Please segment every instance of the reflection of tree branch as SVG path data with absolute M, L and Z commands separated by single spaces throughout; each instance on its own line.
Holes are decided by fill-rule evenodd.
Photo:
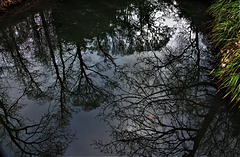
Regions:
M 49 48 L 50 53 L 52 60 L 56 73 L 57 78 L 59 81 L 62 87 L 64 87 L 64 85 L 61 77 L 60 76 L 60 75 L 57 63 L 56 64 L 56 59 L 54 53 L 53 46 L 51 42 L 50 36 L 49 35 L 49 31 L 47 25 L 47 21 L 46 23 L 45 17 L 43 12 L 41 12 L 40 15 L 41 15 L 41 19 L 42 21 L 45 34 L 46 38 Z
M 171 49 L 170 51 L 167 47 L 166 49 L 169 53 L 170 52 L 169 58 L 171 58 L 171 59 L 167 61 L 167 62 L 162 65 L 158 66 L 160 65 L 155 66 L 155 68 L 159 68 L 157 69 L 168 67 L 168 65 L 170 65 L 174 62 L 179 59 L 185 54 L 186 54 L 187 50 L 188 50 L 193 46 L 192 44 L 194 43 L 192 43 L 190 44 L 183 49 L 182 53 L 176 56 L 177 55 L 172 55 L 171 52 L 172 54 Z M 159 61 L 161 62 L 159 63 L 163 63 L 159 57 L 154 53 L 155 58 Z
M 48 155 L 55 155 L 62 154 L 65 150 L 71 140 L 72 135 L 68 135 L 68 130 L 56 122 L 56 118 L 54 114 L 47 113 L 40 119 L 39 123 L 25 126 L 22 122 L 22 117 L 17 117 L 16 112 L 14 117 L 10 115 L 15 113 L 5 107 L 9 106 L 1 101 L 0 104 L 0 110 L 4 110 L 4 114 L 0 114 L 0 123 L 3 127 L 1 131 L 5 130 L 10 138 L 10 141 L 19 149 L 21 154 L 41 156 Z
M 98 46 L 100 50 L 104 55 L 104 57 L 108 58 L 114 65 L 116 67 L 117 66 L 113 59 L 111 55 L 110 55 L 106 52 L 104 51 L 102 46 L 101 45 L 99 38 L 97 38 L 97 40 Z
M 60 52 L 60 57 L 62 65 L 62 69 L 63 81 L 64 83 L 66 80 L 66 78 L 65 73 L 66 75 L 65 70 L 65 63 L 63 59 L 63 51 L 61 42 L 58 40 L 58 44 L 60 48 L 59 54 Z
M 165 49 L 160 52 L 155 52 L 151 53 L 147 56 L 140 57 L 133 67 L 125 67 L 121 73 L 121 80 L 125 86 L 120 89 L 120 94 L 117 99 L 103 108 L 102 116 L 104 120 L 108 121 L 111 128 L 112 141 L 106 143 L 100 142 L 96 142 L 97 147 L 102 151 L 111 152 L 115 152 L 122 155 L 133 156 L 182 156 L 192 152 L 196 155 L 196 150 L 199 149 L 200 138 L 204 138 L 203 136 L 212 121 L 215 114 L 211 109 L 218 109 L 211 105 L 214 94 L 212 94 L 216 88 L 216 84 L 212 83 L 209 79 L 200 80 L 195 78 L 196 73 L 200 73 L 192 52 L 194 52 L 194 41 L 190 41 L 187 45 L 179 45 L 182 51 L 178 52 Z M 181 71 L 175 66 L 180 64 Z M 186 80 L 182 79 L 186 76 Z M 114 123 L 110 123 L 113 119 Z M 189 76 L 189 73 L 194 76 Z M 107 112 L 109 110 L 112 112 Z
M 61 44 L 59 45 L 60 47 L 60 57 L 63 67 L 63 81 L 60 75 L 59 69 L 57 63 L 56 64 L 56 59 L 54 53 L 53 47 L 49 34 L 50 33 L 47 26 L 47 21 L 46 23 L 45 17 L 43 12 L 40 13 L 42 21 L 45 34 L 46 38 L 48 44 L 51 57 L 55 70 L 57 78 L 57 79 L 60 83 L 60 88 L 61 86 L 60 93 L 60 99 L 61 115 L 62 119 L 64 119 L 64 116 L 67 111 L 67 110 L 64 103 L 65 98 L 64 97 L 64 92 L 65 88 L 64 84 L 65 78 L 65 66 L 62 56 L 62 51 Z
M 186 156 L 190 157 L 194 156 L 194 155 L 199 147 L 201 141 L 204 137 L 205 133 L 206 133 L 208 128 L 212 122 L 217 112 L 220 107 L 221 106 L 217 103 L 214 103 L 211 107 L 207 115 L 206 115 L 201 127 L 197 132 L 197 133 L 193 140 L 194 141 L 194 145 L 192 150 L 189 150 L 190 153 Z M 218 93 L 217 97 L 221 99 L 221 95 L 220 97 Z
M 33 84 L 34 84 L 37 89 L 40 93 L 38 93 L 39 95 L 43 94 L 43 91 L 41 89 L 38 84 L 33 77 L 31 73 L 28 69 L 24 62 L 24 58 L 21 55 L 19 51 L 19 47 L 18 46 L 15 38 L 14 37 L 12 29 L 10 27 L 9 32 L 10 36 L 12 40 L 11 40 L 14 46 L 17 56 L 15 56 L 13 51 L 11 51 L 12 58 L 15 60 L 15 64 L 18 64 L 16 65 L 20 64 L 20 66 L 15 68 L 20 68 L 20 72 L 22 71 L 21 66 L 23 69 L 29 77 L 30 79 L 30 83 L 31 84 L 25 83 L 29 85 L 29 88 L 33 82 Z M 9 41 L 8 43 L 8 39 L 6 39 L 7 43 L 10 44 Z M 10 45 L 8 46 L 11 47 Z
M 88 69 L 87 65 L 84 63 L 82 56 L 81 51 L 79 46 L 77 46 L 77 50 L 78 58 L 80 62 L 80 66 L 81 72 L 80 81 L 78 82 L 82 82 L 82 79 L 85 78 L 88 84 L 92 84 L 91 83 L 90 79 L 89 79 L 87 74 L 85 70 L 85 68 Z

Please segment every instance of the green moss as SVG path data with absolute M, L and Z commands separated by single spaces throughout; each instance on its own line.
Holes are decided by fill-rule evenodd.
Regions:
M 219 64 L 217 68 L 213 70 L 213 75 L 219 79 L 220 89 L 226 89 L 226 96 L 231 96 L 231 102 L 234 102 L 234 106 L 240 102 L 240 0 L 219 0 L 209 8 L 208 13 L 214 17 L 212 29 L 211 34 L 211 40 L 214 45 L 221 50 L 217 56 L 220 60 Z M 238 107 L 240 108 L 239 104 Z

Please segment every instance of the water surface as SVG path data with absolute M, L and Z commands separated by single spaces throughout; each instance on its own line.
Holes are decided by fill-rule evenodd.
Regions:
M 1 147 L 7 156 L 98 156 L 102 155 L 147 156 L 239 156 L 239 115 L 227 108 L 227 102 L 222 99 L 223 95 L 218 91 L 216 83 L 209 74 L 215 65 L 213 49 L 207 41 L 206 30 L 206 24 L 208 20 L 204 13 L 209 4 L 200 2 L 152 0 L 124 1 L 92 0 L 84 1 L 70 0 L 61 2 L 52 0 L 41 4 L 21 13 L 2 20 L 0 26 L 0 97 Z

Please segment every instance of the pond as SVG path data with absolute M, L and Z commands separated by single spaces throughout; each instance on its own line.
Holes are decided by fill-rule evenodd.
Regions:
M 209 75 L 215 65 L 214 50 L 208 42 L 207 37 L 208 18 L 204 14 L 209 4 L 200 1 L 138 0 L 69 0 L 63 1 L 52 0 L 44 2 L 17 14 L 9 15 L 0 21 L 0 124 L 1 156 L 145 156 L 149 157 L 174 156 L 240 156 L 239 142 L 240 116 L 230 109 L 226 100 L 222 98 L 224 94 L 218 91 L 217 82 Z

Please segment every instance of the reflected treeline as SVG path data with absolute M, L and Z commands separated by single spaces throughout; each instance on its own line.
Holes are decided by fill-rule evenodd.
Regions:
M 206 11 L 213 1 L 208 0 L 197 0 L 193 1 L 189 0 L 176 0 L 177 4 L 178 5 L 174 5 L 178 8 L 179 12 L 179 16 L 187 19 L 192 23 L 190 24 L 195 25 L 199 27 L 197 28 L 203 32 L 207 33 L 208 28 L 209 30 L 209 26 L 210 16 L 209 18 L 206 14 Z M 204 1 L 204 3 L 202 2 Z
M 105 0 L 99 1 L 82 1 L 71 0 L 56 3 L 54 9 L 44 10 L 31 15 L 14 25 L 1 26 L 0 33 L 0 48 L 1 52 L 0 69 L 0 94 L 1 99 L 0 103 L 1 139 L 1 144 L 22 156 L 26 155 L 33 156 L 55 156 L 63 154 L 74 136 L 70 134 L 69 125 L 73 112 L 79 111 L 79 108 L 88 111 L 92 110 L 107 102 L 114 98 L 113 89 L 118 87 L 119 83 L 112 79 L 113 72 L 118 72 L 118 65 L 114 62 L 117 56 L 129 55 L 138 52 L 154 50 L 155 51 L 162 49 L 169 41 L 173 34 L 175 28 L 167 26 L 164 22 L 165 18 L 173 11 L 171 5 L 167 5 L 161 1 L 109 1 Z M 47 109 L 37 118 L 33 116 L 24 115 L 26 111 L 32 110 L 40 104 Z M 32 120 L 33 117 L 38 120 Z
M 64 3 L 60 6 L 59 10 L 54 11 L 52 15 L 53 16 L 57 34 L 63 39 L 74 44 L 81 43 L 83 47 L 87 48 L 86 44 L 86 39 L 90 40 L 94 46 L 95 50 L 99 51 L 100 55 L 110 54 L 119 55 L 129 55 L 136 51 L 158 50 L 167 44 L 173 33 L 173 28 L 166 25 L 164 21 L 173 8 L 162 1 L 148 1 L 140 0 L 142 1 L 133 1 L 98 1 L 85 1 L 78 3 L 74 3 L 76 1 L 71 1 L 66 4 Z M 71 10 L 73 2 L 77 9 Z M 61 14 L 62 10 L 64 10 L 65 14 Z
M 102 107 L 102 112 L 99 116 L 109 123 L 112 140 L 109 142 L 100 140 L 95 143 L 96 148 L 106 153 L 114 153 L 125 156 L 229 156 L 239 156 L 239 135 L 237 130 L 239 115 L 230 112 L 224 107 L 225 103 L 222 99 L 222 94 L 217 92 L 217 88 L 216 84 L 212 82 L 211 77 L 208 75 L 212 68 L 211 57 L 212 59 L 211 50 L 203 41 L 203 35 L 194 28 L 195 32 L 183 25 L 179 24 L 179 33 L 176 34 L 177 38 L 169 42 L 167 46 L 160 51 L 149 51 L 138 56 L 134 63 L 124 65 L 119 73 L 119 77 L 122 82 L 119 88 L 119 94 L 114 101 Z

